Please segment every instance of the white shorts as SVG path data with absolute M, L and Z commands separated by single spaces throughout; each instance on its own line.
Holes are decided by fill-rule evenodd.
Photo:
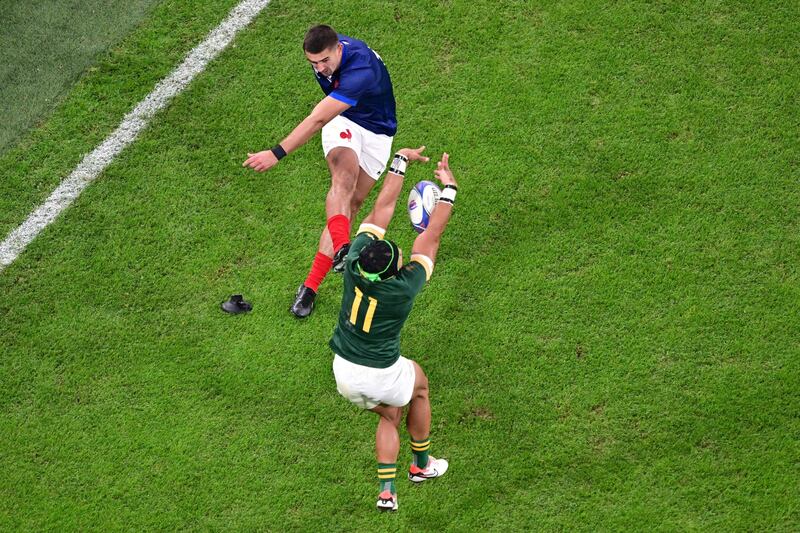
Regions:
M 322 128 L 321 137 L 325 158 L 333 148 L 344 147 L 352 149 L 357 155 L 360 167 L 373 179 L 378 180 L 386 168 L 391 153 L 393 137 L 386 135 L 373 133 L 339 114 Z
M 370 409 L 380 404 L 399 407 L 405 406 L 410 402 L 414 388 L 415 376 L 415 369 L 412 361 L 401 356 L 393 365 L 387 368 L 374 368 L 355 364 L 335 354 L 333 362 L 333 370 L 337 385 L 338 392 L 345 398 L 363 409 Z

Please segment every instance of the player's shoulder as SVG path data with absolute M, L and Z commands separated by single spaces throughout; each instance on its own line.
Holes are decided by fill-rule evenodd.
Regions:
M 362 68 L 371 66 L 374 60 L 374 54 L 367 44 L 363 41 L 347 36 L 339 34 L 339 39 L 345 48 L 345 56 L 342 64 L 345 70 L 352 69 Z
M 406 279 L 410 278 L 424 275 L 427 277 L 424 267 L 420 263 L 412 261 L 402 266 L 399 272 L 397 277 L 400 279 Z
M 392 278 L 383 283 L 386 285 L 386 290 L 399 297 L 406 299 L 414 299 L 426 284 L 426 276 L 425 269 L 419 263 L 413 262 L 409 262 L 402 266 L 398 273 Z
M 364 235 L 371 239 L 383 239 L 385 235 L 386 230 L 376 225 L 368 223 L 363 223 L 359 226 L 356 237 Z
M 375 237 L 369 233 L 365 232 L 361 233 L 360 231 L 353 239 L 350 244 L 347 256 L 350 257 L 357 257 L 361 250 L 372 241 Z
M 396 277 L 397 281 L 407 286 L 412 293 L 416 294 L 425 284 L 430 278 L 433 269 L 432 263 L 426 256 L 422 256 L 418 254 L 414 254 L 408 263 L 403 266 Z
M 416 253 L 412 255 L 409 262 L 406 266 L 415 273 L 418 271 L 424 272 L 425 278 L 426 281 L 430 279 L 434 268 L 434 263 L 432 259 L 423 254 Z
M 369 48 L 367 44 L 363 41 L 359 39 L 346 35 L 342 34 L 338 34 L 339 41 L 348 48 L 348 52 L 351 51 L 367 49 Z

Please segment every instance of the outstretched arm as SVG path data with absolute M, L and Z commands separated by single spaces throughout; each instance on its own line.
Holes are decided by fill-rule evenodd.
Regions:
M 406 163 L 417 161 L 428 162 L 429 158 L 421 155 L 425 148 L 424 144 L 416 149 L 404 148 L 398 151 L 394 158 L 372 210 L 364 220 L 362 224 L 370 224 L 385 231 L 393 216 L 397 199 L 402 189 Z
M 434 263 L 441 239 L 451 214 L 457 188 L 457 184 L 449 166 L 449 153 L 444 153 L 435 173 L 435 177 L 441 182 L 444 187 L 442 194 L 432 214 L 427 227 L 415 240 L 412 249 L 412 255 L 424 255 Z
M 276 165 L 280 158 L 300 147 L 304 144 L 318 131 L 335 117 L 348 109 L 350 105 L 327 95 L 323 100 L 319 102 L 308 116 L 283 140 L 275 148 L 254 153 L 248 153 L 248 158 L 242 166 L 249 167 L 259 172 L 265 171 Z

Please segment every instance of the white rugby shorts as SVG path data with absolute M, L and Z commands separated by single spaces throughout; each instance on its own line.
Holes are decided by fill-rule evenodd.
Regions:
M 341 115 L 338 115 L 322 128 L 321 137 L 325 158 L 333 148 L 344 147 L 352 149 L 357 155 L 360 167 L 372 178 L 378 180 L 385 170 L 391 153 L 393 137 L 381 134 L 377 134 L 366 129 Z
M 405 406 L 410 402 L 414 388 L 415 376 L 415 369 L 412 361 L 401 356 L 393 365 L 387 368 L 374 368 L 353 363 L 336 354 L 333 361 L 333 370 L 337 385 L 338 392 L 346 399 L 363 409 L 371 409 L 381 404 L 399 407 Z

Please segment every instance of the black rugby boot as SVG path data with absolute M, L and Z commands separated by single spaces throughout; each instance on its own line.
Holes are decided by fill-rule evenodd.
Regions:
M 310 315 L 314 307 L 314 303 L 317 293 L 303 284 L 298 288 L 294 302 L 290 308 L 290 312 L 298 318 L 304 318 Z

